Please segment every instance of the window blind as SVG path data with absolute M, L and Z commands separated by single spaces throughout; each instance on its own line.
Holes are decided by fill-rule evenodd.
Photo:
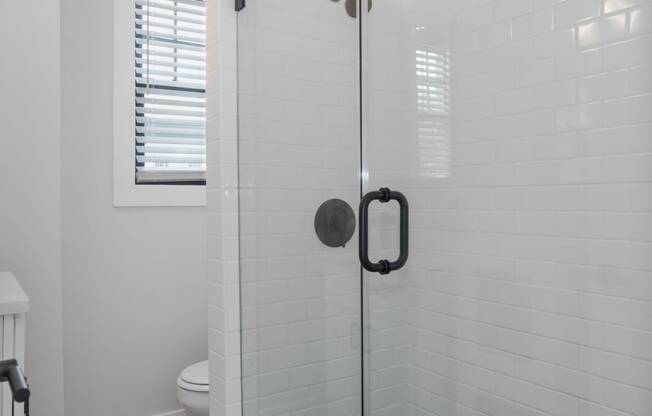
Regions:
M 450 141 L 451 131 L 450 109 L 451 87 L 450 52 L 443 50 L 439 50 L 431 47 L 421 46 L 416 51 L 417 131 L 419 154 L 420 173 L 423 177 L 444 178 L 450 176 L 451 160 L 451 145 Z
M 203 0 L 135 0 L 135 109 L 136 183 L 163 184 L 194 184 L 205 183 L 205 8 Z

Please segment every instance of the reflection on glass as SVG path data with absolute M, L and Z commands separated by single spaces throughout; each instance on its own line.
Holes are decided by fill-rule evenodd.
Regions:
M 417 127 L 419 172 L 421 176 L 432 178 L 444 178 L 450 176 L 450 163 L 451 155 L 450 132 L 451 128 L 450 115 L 450 55 L 448 51 L 425 46 L 419 46 L 416 51 L 417 113 Z

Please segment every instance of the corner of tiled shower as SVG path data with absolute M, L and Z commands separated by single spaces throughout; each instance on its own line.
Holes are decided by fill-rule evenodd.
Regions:
M 238 224 L 237 113 L 237 21 L 232 2 L 227 0 L 207 1 L 206 16 L 208 22 L 219 22 L 207 25 L 207 61 L 209 70 L 207 76 L 207 211 L 208 218 L 207 245 L 208 307 L 210 395 L 210 415 L 215 416 L 237 416 L 241 415 L 239 304 Z
M 401 107 L 415 111 L 414 87 L 434 87 L 414 77 L 415 48 L 386 50 L 424 28 L 414 25 L 389 25 L 404 2 L 377 2 L 369 41 L 370 69 L 368 91 L 382 94 L 369 97 L 367 160 L 372 171 L 370 189 L 381 185 L 404 190 L 411 200 L 411 264 L 394 279 L 371 279 L 368 295 L 371 325 L 368 335 L 368 372 L 373 415 L 456 414 L 475 415 L 616 416 L 648 414 L 651 402 L 650 342 L 650 229 L 635 230 L 635 225 L 646 223 L 650 209 L 650 70 L 652 33 L 639 22 L 652 22 L 650 1 L 582 0 L 477 0 L 447 21 L 444 14 L 428 23 L 446 28 L 445 44 L 453 70 L 451 103 L 455 108 L 447 150 L 428 159 L 428 147 L 438 136 L 416 139 L 403 131 Z M 217 70 L 208 73 L 208 170 L 211 396 L 211 415 L 240 415 L 240 370 L 237 172 L 236 16 L 231 0 L 208 1 L 209 32 L 208 58 Z M 279 148 L 287 152 L 292 175 L 280 177 L 292 185 L 315 157 L 332 156 L 326 145 L 318 152 L 296 152 L 297 137 L 281 137 Z M 279 23 L 277 10 L 259 10 L 258 21 L 284 35 L 311 26 L 298 17 Z M 259 83 L 275 98 L 304 92 L 271 76 Z M 245 144 L 241 155 L 263 167 L 277 163 L 276 155 Z M 295 47 L 291 37 L 261 36 L 254 32 L 265 46 Z M 321 73 L 311 60 L 293 57 L 289 70 Z M 288 249 L 321 254 L 303 233 Z M 325 158 L 340 171 L 358 163 L 339 156 Z M 347 96 L 333 81 L 322 97 L 326 100 Z M 245 385 L 256 390 L 267 384 L 249 376 L 245 365 Z M 304 209 L 326 195 L 306 190 Z M 275 179 L 262 168 L 257 178 L 263 188 Z M 303 117 L 311 117 L 308 105 L 289 100 Z M 345 39 L 353 31 L 339 27 L 325 33 Z M 387 91 L 386 84 L 405 74 L 407 82 Z M 349 329 L 344 341 L 353 340 L 353 327 L 328 324 L 330 328 Z M 418 48 L 415 54 L 430 53 L 427 59 L 438 59 L 437 50 Z M 256 227 L 255 219 L 243 216 L 241 228 Z M 349 75 L 345 66 L 338 71 L 324 71 L 328 76 Z M 324 289 L 337 281 L 323 272 Z M 323 366 L 323 373 L 335 379 L 338 372 Z M 352 138 L 341 131 L 324 137 Z M 328 178 L 316 167 L 313 179 Z M 343 98 L 337 105 L 345 112 L 349 101 Z M 329 2 L 315 2 L 319 7 L 336 6 Z M 339 24 L 339 14 L 325 24 Z M 343 302 L 337 306 L 344 310 L 354 304 Z M 259 200 L 268 203 L 269 196 L 260 194 Z M 274 389 L 283 389 L 276 379 Z

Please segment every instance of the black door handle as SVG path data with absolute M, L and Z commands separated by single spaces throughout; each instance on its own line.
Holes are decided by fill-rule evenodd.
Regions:
M 359 210 L 359 256 L 362 266 L 367 270 L 371 272 L 377 272 L 383 275 L 402 268 L 406 263 L 408 259 L 409 231 L 409 207 L 407 199 L 402 193 L 396 191 L 392 191 L 388 188 L 381 188 L 380 190 L 367 193 L 361 200 Z M 369 205 L 375 200 L 385 203 L 394 200 L 398 202 L 400 207 L 400 252 L 397 261 L 381 260 L 377 263 L 370 262 L 368 255 L 368 217 Z

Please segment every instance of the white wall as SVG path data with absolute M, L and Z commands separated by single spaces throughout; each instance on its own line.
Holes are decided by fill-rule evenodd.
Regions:
M 64 416 L 64 374 L 66 415 L 130 415 L 145 416 L 177 409 L 174 380 L 183 366 L 206 358 L 205 239 L 205 217 L 203 208 L 169 208 L 113 209 L 112 204 L 112 83 L 112 5 L 105 1 L 64 1 L 61 15 L 59 1 L 0 3 L 0 269 L 13 270 L 33 302 L 28 318 L 27 372 L 33 391 L 33 414 Z M 62 274 L 65 305 L 62 312 Z
M 27 362 L 26 370 L 33 392 L 32 409 L 34 414 L 63 416 L 61 309 L 61 255 L 60 185 L 59 56 L 59 2 L 55 0 L 35 2 L 0 1 L 0 269 L 13 270 L 32 302 L 32 309 L 28 315 Z
M 113 42 L 112 1 L 63 0 L 62 5 L 62 154 L 63 272 L 65 381 L 66 416 L 146 416 L 178 409 L 174 393 L 177 374 L 187 365 L 207 358 L 205 267 L 206 261 L 205 208 L 114 208 L 112 197 L 112 71 Z
M 370 42 L 369 138 L 373 152 L 368 154 L 370 183 L 404 190 L 411 202 L 411 257 L 406 269 L 388 278 L 403 284 L 407 299 L 402 322 L 408 327 L 405 373 L 408 386 L 401 415 L 459 414 L 501 416 L 649 415 L 652 409 L 651 326 L 652 305 L 651 218 L 652 82 L 652 1 L 629 2 L 592 0 L 541 1 L 475 1 L 467 8 L 459 0 L 447 2 L 413 1 L 413 10 L 400 0 L 375 5 Z M 415 160 L 424 139 L 415 133 L 416 104 L 415 51 L 424 45 L 452 51 L 452 91 L 451 173 L 446 177 L 429 176 Z M 395 160 L 394 171 L 382 168 Z

